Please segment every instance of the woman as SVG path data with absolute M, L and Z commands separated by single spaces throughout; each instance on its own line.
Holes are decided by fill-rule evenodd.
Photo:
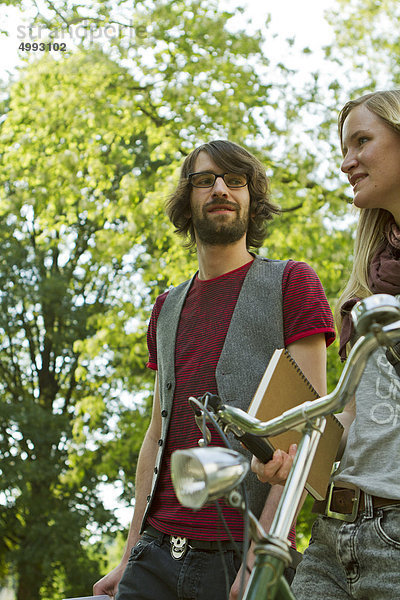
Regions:
M 314 524 L 310 544 L 298 569 L 292 586 L 297 600 L 340 600 L 344 599 L 385 600 L 400 597 L 400 379 L 391 363 L 396 362 L 391 355 L 387 361 L 385 350 L 380 348 L 370 357 L 354 399 L 339 416 L 345 428 L 345 446 L 340 465 L 333 478 L 333 494 L 330 506 L 324 501 L 315 503 L 313 510 L 320 514 Z M 346 104 L 339 115 L 339 133 L 343 157 L 341 168 L 347 175 L 354 194 L 354 203 L 360 210 L 354 254 L 353 268 L 347 285 L 338 303 L 336 314 L 341 337 L 340 352 L 344 360 L 348 347 L 355 341 L 349 313 L 357 300 L 375 293 L 400 294 L 400 90 L 370 93 Z M 253 458 L 253 469 L 261 480 L 278 483 L 285 479 L 293 459 L 281 451 L 269 464 L 263 465 Z M 336 516 L 326 516 L 329 510 L 335 512 Z

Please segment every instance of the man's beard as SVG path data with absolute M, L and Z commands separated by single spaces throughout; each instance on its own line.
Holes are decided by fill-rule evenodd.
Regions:
M 247 233 L 249 221 L 249 215 L 248 213 L 241 217 L 237 210 L 234 221 L 225 221 L 225 215 L 211 217 L 207 211 L 201 216 L 192 213 L 192 220 L 194 228 L 198 238 L 203 244 L 210 245 L 228 245 L 237 242 Z

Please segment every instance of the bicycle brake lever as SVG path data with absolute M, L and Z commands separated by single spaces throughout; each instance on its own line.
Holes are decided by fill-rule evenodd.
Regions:
M 209 429 L 206 425 L 206 416 L 195 402 L 194 403 L 195 397 L 189 397 L 189 403 L 194 413 L 195 422 L 203 436 L 205 435 L 205 439 L 203 437 L 198 440 L 198 445 L 201 447 L 207 446 L 211 441 L 211 433 Z M 197 400 L 201 401 L 208 393 L 202 397 Z
M 234 436 L 240 442 L 263 463 L 267 463 L 273 456 L 274 450 L 265 438 L 249 433 L 243 433 L 240 429 L 230 426 L 229 430 Z M 218 415 L 218 410 L 223 408 L 223 403 L 220 397 L 214 394 L 208 392 L 196 400 L 206 406 Z M 195 420 L 197 425 L 202 433 L 204 429 L 204 418 L 201 409 L 189 397 L 189 402 L 195 414 Z M 211 440 L 211 435 L 207 427 L 206 432 L 207 444 Z M 199 445 L 206 445 L 201 438 Z

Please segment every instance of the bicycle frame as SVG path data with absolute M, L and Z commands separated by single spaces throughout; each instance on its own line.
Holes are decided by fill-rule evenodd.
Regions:
M 338 383 L 332 393 L 311 402 L 306 402 L 267 422 L 262 422 L 237 408 L 222 404 L 215 412 L 217 421 L 223 425 L 225 430 L 251 434 L 262 437 L 274 436 L 294 428 L 303 427 L 302 437 L 269 532 L 265 533 L 254 515 L 250 514 L 250 523 L 252 536 L 256 543 L 255 549 L 256 559 L 245 593 L 242 600 L 296 600 L 283 576 L 284 568 L 291 563 L 289 551 L 288 535 L 303 493 L 304 488 L 320 437 L 325 427 L 326 415 L 340 411 L 354 395 L 369 357 L 380 346 L 391 347 L 400 337 L 400 305 L 394 297 L 381 294 L 363 300 L 353 309 L 352 315 L 357 331 L 361 336 L 353 347 L 351 351 Z M 237 508 L 244 509 L 242 498 L 238 499 L 238 494 L 235 490 L 227 496 L 228 503 Z M 175 468 L 172 462 L 171 471 Z

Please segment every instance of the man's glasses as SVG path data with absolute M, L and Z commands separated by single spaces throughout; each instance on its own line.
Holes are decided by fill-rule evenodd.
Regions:
M 232 188 L 240 188 L 246 186 L 248 182 L 248 178 L 247 174 L 227 173 L 220 174 L 216 174 L 211 172 L 198 172 L 196 173 L 190 173 L 188 176 L 189 182 L 193 187 L 200 188 L 207 188 L 212 187 L 215 183 L 217 178 L 220 177 L 223 179 L 227 187 Z

